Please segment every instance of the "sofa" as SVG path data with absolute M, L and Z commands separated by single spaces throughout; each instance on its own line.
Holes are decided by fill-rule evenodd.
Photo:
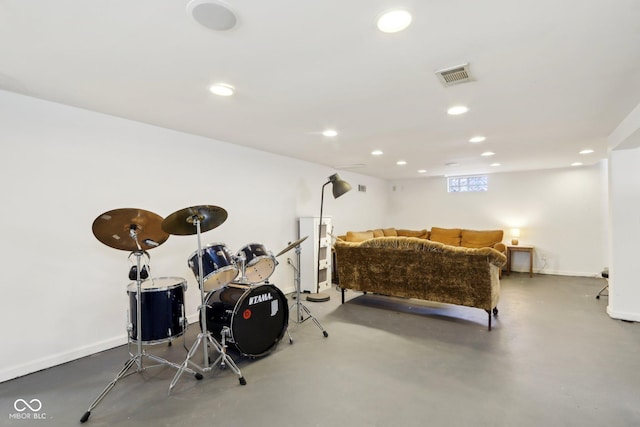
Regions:
M 506 255 L 506 247 L 502 242 L 504 235 L 503 230 L 476 230 L 457 228 L 450 228 L 432 227 L 431 230 L 424 229 L 418 230 L 400 229 L 392 228 L 366 230 L 368 231 L 348 231 L 346 235 L 338 236 L 338 239 L 349 242 L 359 242 L 380 237 L 415 237 L 454 246 L 472 248 L 491 247 Z
M 446 244 L 421 237 L 403 236 L 384 236 L 365 239 L 357 242 L 337 239 L 334 246 L 339 283 L 342 293 L 342 303 L 344 303 L 344 293 L 347 289 L 384 295 L 415 299 L 472 307 L 485 310 L 488 314 L 488 331 L 492 326 L 492 313 L 495 317 L 498 313 L 497 305 L 500 293 L 500 281 L 499 276 L 501 269 L 506 263 L 506 255 L 493 247 L 469 247 Z

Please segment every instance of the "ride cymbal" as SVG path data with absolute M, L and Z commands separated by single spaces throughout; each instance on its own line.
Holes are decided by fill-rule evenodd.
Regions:
M 299 239 L 299 240 L 289 244 L 286 248 L 279 252 L 276 256 L 277 257 L 287 252 L 300 244 L 305 240 L 309 237 L 308 236 L 304 236 L 306 237 Z
M 191 235 L 197 233 L 196 220 L 200 221 L 200 231 L 205 232 L 217 227 L 226 221 L 228 215 L 225 209 L 217 206 L 207 205 L 195 206 L 182 209 L 171 214 L 162 221 L 162 229 L 166 232 L 175 235 Z
M 106 212 L 97 217 L 94 221 L 92 227 L 93 233 L 98 240 L 108 246 L 116 249 L 129 251 L 146 250 L 152 249 L 162 244 L 169 238 L 169 234 L 163 231 L 161 225 L 164 218 L 152 212 L 140 209 L 132 208 L 123 208 Z M 140 246 L 136 245 L 136 237 Z

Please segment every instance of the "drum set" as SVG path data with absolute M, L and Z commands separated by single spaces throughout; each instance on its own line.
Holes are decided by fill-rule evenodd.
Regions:
M 139 209 L 118 209 L 106 212 L 95 219 L 92 226 L 93 233 L 98 240 L 114 249 L 130 251 L 129 258 L 135 257 L 135 262 L 130 269 L 127 290 L 130 308 L 127 324 L 129 353 L 130 357 L 122 369 L 91 404 L 80 421 L 86 423 L 92 411 L 109 392 L 119 380 L 133 373 L 128 371 L 135 365 L 137 373 L 156 366 L 169 366 L 177 370 L 169 386 L 169 394 L 185 371 L 199 380 L 203 378 L 202 373 L 212 370 L 214 366 L 228 367 L 238 376 L 240 385 L 246 385 L 246 381 L 238 367 L 226 351 L 229 344 L 242 355 L 253 358 L 270 354 L 288 330 L 289 309 L 286 296 L 275 286 L 267 282 L 278 264 L 275 256 L 260 243 L 249 243 L 233 254 L 224 243 L 202 244 L 201 234 L 220 226 L 227 218 L 227 213 L 223 208 L 203 204 L 176 211 L 164 219 L 155 213 Z M 181 365 L 148 353 L 143 346 L 164 343 L 170 345 L 175 338 L 185 335 L 188 325 L 185 312 L 184 297 L 188 282 L 182 277 L 151 277 L 149 251 L 163 244 L 172 235 L 196 235 L 198 248 L 188 257 L 187 262 L 198 282 L 201 302 L 198 308 L 200 316 L 200 332 Z M 203 366 L 195 364 L 192 360 L 198 349 L 202 349 Z M 301 239 L 280 252 L 277 257 L 295 247 L 298 252 Z M 150 359 L 158 363 L 145 368 L 143 359 Z M 211 364 L 210 353 L 213 349 L 218 354 L 217 359 Z M 299 282 L 296 294 L 299 300 Z

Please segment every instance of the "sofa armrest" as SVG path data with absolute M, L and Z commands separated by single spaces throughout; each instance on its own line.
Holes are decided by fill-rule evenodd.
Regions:
M 500 242 L 501 243 L 497 243 L 493 246 L 493 250 L 494 249 L 501 253 L 506 254 L 506 246 L 505 244 Z

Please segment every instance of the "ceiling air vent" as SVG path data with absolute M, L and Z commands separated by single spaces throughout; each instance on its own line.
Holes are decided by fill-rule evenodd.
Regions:
M 468 63 L 461 65 L 444 69 L 436 71 L 436 74 L 441 82 L 445 87 L 453 85 L 472 81 L 473 79 L 470 73 L 469 67 Z

